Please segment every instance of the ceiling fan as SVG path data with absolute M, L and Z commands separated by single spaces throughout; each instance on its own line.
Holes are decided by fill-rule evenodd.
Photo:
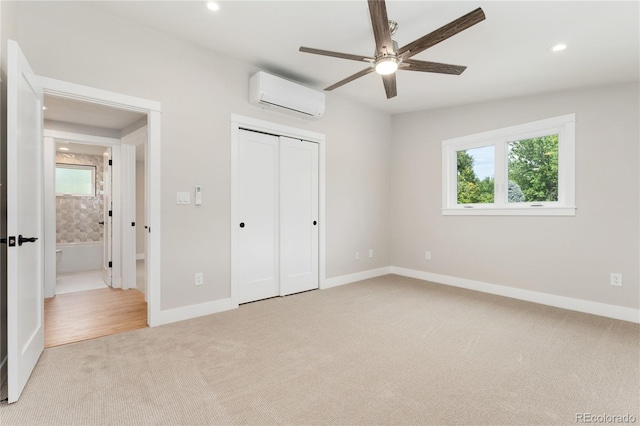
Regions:
M 370 66 L 324 89 L 330 91 L 363 76 L 375 71 L 382 76 L 387 99 L 394 98 L 397 94 L 395 71 L 404 70 L 459 75 L 465 70 L 467 66 L 462 66 L 410 59 L 415 55 L 456 34 L 480 22 L 485 19 L 484 12 L 479 8 L 404 46 L 399 48 L 397 43 L 390 38 L 398 28 L 397 22 L 388 19 L 384 0 L 367 0 L 376 44 L 374 57 L 349 54 L 305 47 L 300 47 L 298 51 L 314 54 L 334 57 L 370 63 Z

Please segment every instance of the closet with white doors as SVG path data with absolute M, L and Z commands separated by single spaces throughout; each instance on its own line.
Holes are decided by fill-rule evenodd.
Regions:
M 237 245 L 234 283 L 237 303 L 243 303 L 278 296 L 282 296 L 318 288 L 319 279 L 318 256 L 318 193 L 319 175 L 317 143 L 281 136 L 240 129 L 238 138 L 237 163 L 237 224 Z

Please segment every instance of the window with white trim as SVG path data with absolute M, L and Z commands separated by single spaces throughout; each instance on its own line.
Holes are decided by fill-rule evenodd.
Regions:
M 575 216 L 575 113 L 557 117 L 442 141 L 443 178 L 443 215 L 558 215 Z
M 95 196 L 96 180 L 96 166 L 88 165 L 76 165 L 56 163 L 55 178 L 56 195 L 87 196 Z

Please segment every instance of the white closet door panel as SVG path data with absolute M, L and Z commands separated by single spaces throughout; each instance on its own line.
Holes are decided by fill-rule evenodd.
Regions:
M 239 225 L 238 251 L 240 282 L 238 303 L 243 303 L 279 295 L 278 271 L 278 137 L 259 133 L 241 130 L 239 139 L 238 184 L 238 213 Z
M 285 137 L 280 137 L 280 294 L 285 295 L 318 288 L 318 207 L 318 144 Z

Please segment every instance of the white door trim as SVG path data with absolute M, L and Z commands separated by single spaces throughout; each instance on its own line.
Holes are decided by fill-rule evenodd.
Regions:
M 44 285 L 44 297 L 49 298 L 55 296 L 56 274 L 56 210 L 55 187 L 55 176 L 56 152 L 55 139 L 48 136 L 46 128 L 44 132 L 43 155 L 44 159 L 43 170 L 44 184 L 43 188 L 44 222 L 43 237 L 44 259 L 44 271 L 43 275 Z
M 35 79 L 36 84 L 42 88 L 44 94 L 128 110 L 147 114 L 147 127 L 148 131 L 147 148 L 148 157 L 147 180 L 149 184 L 147 195 L 148 232 L 146 265 L 147 269 L 147 293 L 148 300 L 147 321 L 149 326 L 161 325 L 160 313 L 161 307 L 161 219 L 161 144 L 161 104 L 158 102 L 63 81 L 37 75 Z
M 238 168 L 238 153 L 239 133 L 240 129 L 250 130 L 272 134 L 276 136 L 286 136 L 318 143 L 319 147 L 319 233 L 318 237 L 319 249 L 319 289 L 325 288 L 325 192 L 326 135 L 322 134 L 240 115 L 232 114 L 230 119 L 231 125 L 231 221 L 230 225 L 231 231 L 231 304 L 232 308 L 238 307 L 237 276 L 236 270 L 238 263 L 238 252 L 237 248 L 238 234 L 238 182 L 237 178 Z
M 122 289 L 136 288 L 136 228 L 131 224 L 136 222 L 136 189 L 135 172 L 136 150 L 135 146 L 125 142 L 125 138 L 122 138 L 120 161 L 121 165 L 120 171 L 122 178 L 122 182 L 126 182 L 129 184 L 121 186 L 121 213 L 122 221 L 121 226 L 122 236 L 121 240 L 122 284 Z
M 48 129 L 44 129 L 45 137 L 49 137 L 66 141 L 69 141 L 80 144 L 84 144 L 108 146 L 115 146 L 120 145 L 121 141 L 117 138 L 106 137 L 80 133 L 60 131 Z

